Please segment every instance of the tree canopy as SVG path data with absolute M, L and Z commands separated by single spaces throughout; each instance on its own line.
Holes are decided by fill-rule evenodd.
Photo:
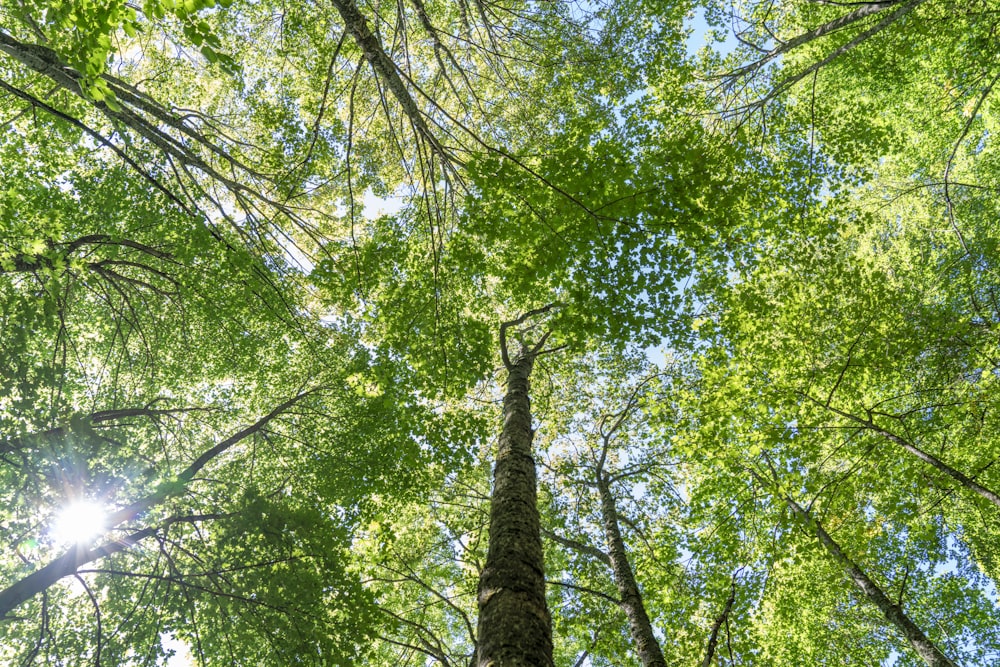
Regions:
M 215 0 L 10 0 L 0 5 L 0 663 L 14 665 L 414 665 L 467 666 L 989 665 L 1000 662 L 1000 404 L 1000 234 L 994 92 L 1000 73 L 995 1 L 900 0 L 874 2 L 402 0 L 396 3 Z

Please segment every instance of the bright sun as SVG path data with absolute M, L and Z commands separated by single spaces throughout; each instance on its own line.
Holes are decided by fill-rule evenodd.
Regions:
M 57 514 L 50 530 L 50 535 L 56 543 L 65 545 L 91 542 L 106 531 L 107 513 L 105 506 L 90 500 L 80 500 L 66 506 Z

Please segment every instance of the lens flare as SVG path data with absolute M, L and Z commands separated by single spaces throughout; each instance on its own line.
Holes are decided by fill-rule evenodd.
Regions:
M 49 533 L 54 542 L 64 545 L 89 543 L 95 540 L 107 530 L 107 509 L 102 505 L 92 500 L 82 500 L 71 503 L 58 512 Z

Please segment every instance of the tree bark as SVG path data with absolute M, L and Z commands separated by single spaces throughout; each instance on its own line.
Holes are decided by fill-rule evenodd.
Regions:
M 811 74 L 815 72 L 847 52 L 853 49 L 893 23 L 898 21 L 926 0 L 912 0 L 910 3 L 904 4 L 870 28 L 858 34 L 854 38 L 835 49 L 820 60 L 815 62 L 801 71 L 778 81 L 764 97 L 757 101 L 752 103 L 752 106 L 761 107 Z
M 477 650 L 475 664 L 479 667 L 548 667 L 553 665 L 551 621 L 545 598 L 544 567 L 537 498 L 536 470 L 531 448 L 533 436 L 529 395 L 529 379 L 535 356 L 533 352 L 525 350 L 507 367 L 509 373 L 503 407 L 503 427 L 499 441 L 491 503 L 488 552 L 486 564 L 480 578 L 478 594 L 479 613 Z
M 852 560 L 843 551 L 838 543 L 827 533 L 818 520 L 789 497 L 785 496 L 784 500 L 793 513 L 810 526 L 815 534 L 826 549 L 843 567 L 845 572 L 854 584 L 868 600 L 877 606 L 883 614 L 905 637 L 913 649 L 929 667 L 957 667 L 956 663 L 943 654 L 940 650 L 903 611 L 901 606 L 893 603 L 881 588 Z
M 655 636 L 633 571 L 626 554 L 624 542 L 620 530 L 616 505 L 607 476 L 599 469 L 597 475 L 597 484 L 601 505 L 602 518 L 613 574 L 614 581 L 620 597 L 620 605 L 627 618 L 631 634 L 641 661 L 644 667 L 666 667 L 666 663 L 659 644 Z
M 774 59 L 794 49 L 824 36 L 840 30 L 854 23 L 865 19 L 879 12 L 900 4 L 900 0 L 888 0 L 881 2 L 874 2 L 862 4 L 846 14 L 780 43 L 757 60 L 728 74 L 727 78 L 732 80 L 755 72 Z
M 433 150 L 447 163 L 451 162 L 451 157 L 438 141 L 427 124 L 415 101 L 409 92 L 397 69 L 396 65 L 385 51 L 377 36 L 370 29 L 367 21 L 354 0 L 331 0 L 333 5 L 343 20 L 347 31 L 355 41 L 372 68 L 382 80 L 397 100 L 419 136 L 427 140 Z
M 163 526 L 144 529 L 96 547 L 75 546 L 65 553 L 0 592 L 0 620 L 4 619 L 17 607 L 24 602 L 49 588 L 62 578 L 75 574 L 80 567 L 95 560 L 121 552 L 159 531 Z

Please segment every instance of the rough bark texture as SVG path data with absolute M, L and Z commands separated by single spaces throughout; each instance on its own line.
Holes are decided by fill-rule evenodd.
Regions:
M 943 654 L 940 650 L 904 612 L 900 606 L 892 602 L 880 587 L 852 560 L 844 553 L 839 545 L 809 513 L 790 498 L 786 498 L 786 502 L 792 511 L 811 526 L 813 530 L 827 551 L 841 563 L 847 575 L 866 598 L 877 606 L 883 614 L 906 638 L 910 645 L 929 667 L 957 667 L 956 663 Z
M 553 664 L 550 614 L 545 599 L 543 555 L 537 506 L 536 471 L 531 449 L 533 436 L 529 397 L 529 379 L 534 356 L 526 353 L 510 365 L 503 411 L 504 422 L 499 442 L 492 492 L 487 562 L 480 578 L 478 597 L 479 614 L 476 664 L 480 667 L 547 667 Z
M 597 477 L 598 490 L 601 503 L 602 518 L 615 582 L 620 598 L 620 605 L 627 618 L 631 634 L 641 661 L 644 667 L 666 667 L 666 663 L 659 644 L 656 639 L 633 572 L 625 551 L 625 547 L 618 522 L 616 505 L 606 476 L 599 470 Z

